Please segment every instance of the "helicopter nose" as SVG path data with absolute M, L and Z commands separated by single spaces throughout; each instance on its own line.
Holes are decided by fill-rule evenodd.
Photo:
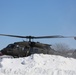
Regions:
M 7 50 L 3 49 L 0 51 L 2 55 L 6 54 L 6 51 Z
M 2 54 L 4 53 L 0 52 L 0 56 L 4 55 Z

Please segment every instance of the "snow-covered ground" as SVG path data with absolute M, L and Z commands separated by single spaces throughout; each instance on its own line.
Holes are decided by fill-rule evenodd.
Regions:
M 28 57 L 20 58 L 6 58 L 0 59 L 0 75 L 76 75 L 76 59 L 71 58 L 67 58 L 59 56 L 51 55 L 37 54 L 35 54 Z

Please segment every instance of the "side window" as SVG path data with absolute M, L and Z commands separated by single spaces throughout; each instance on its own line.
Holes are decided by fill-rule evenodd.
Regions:
M 22 47 L 22 51 L 23 50 L 26 48 Z
M 19 48 L 19 45 L 16 45 L 17 48 Z
M 20 50 L 24 50 L 24 47 L 19 45 L 16 45 L 16 48 Z
M 37 53 L 38 51 L 38 49 L 34 49 L 34 52 Z

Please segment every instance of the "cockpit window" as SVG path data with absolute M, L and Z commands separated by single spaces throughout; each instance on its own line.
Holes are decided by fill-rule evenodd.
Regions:
M 14 48 L 16 46 L 14 44 L 10 44 L 6 47 L 10 48 Z

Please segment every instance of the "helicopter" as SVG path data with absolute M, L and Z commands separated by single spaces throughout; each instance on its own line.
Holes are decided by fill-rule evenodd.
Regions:
M 46 44 L 38 42 L 33 42 L 32 39 L 38 39 L 51 38 L 74 38 L 76 41 L 76 37 L 72 36 L 63 36 L 59 35 L 47 36 L 24 36 L 14 35 L 4 34 L 0 34 L 0 36 L 5 36 L 12 37 L 21 38 L 25 38 L 29 40 L 30 41 L 26 41 L 16 42 L 10 44 L 6 47 L 1 50 L 2 55 L 10 55 L 14 57 L 26 57 L 31 55 L 32 54 L 36 54 L 34 53 L 41 54 L 39 53 L 48 54 L 59 54 L 53 49 L 52 49 L 50 44 Z

